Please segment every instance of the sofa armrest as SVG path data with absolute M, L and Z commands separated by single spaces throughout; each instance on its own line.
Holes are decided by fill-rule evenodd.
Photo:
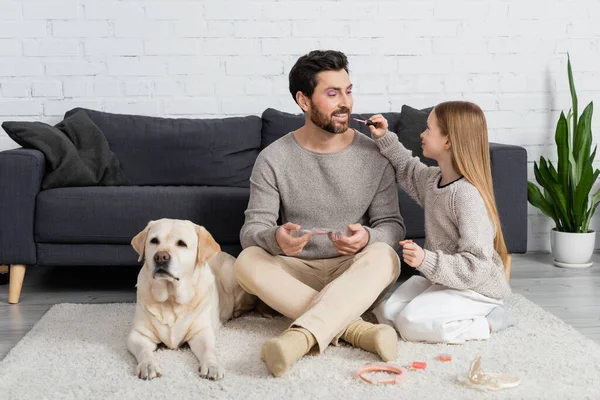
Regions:
M 36 197 L 41 189 L 41 185 L 45 172 L 45 158 L 42 152 L 32 149 L 19 148 L 0 152 L 0 264 L 36 264 L 37 260 L 36 253 L 36 246 L 34 238 L 34 222 Z
M 527 248 L 527 153 L 525 149 L 519 146 L 494 143 L 490 143 L 491 166 L 495 197 L 506 245 L 509 253 L 525 253 Z

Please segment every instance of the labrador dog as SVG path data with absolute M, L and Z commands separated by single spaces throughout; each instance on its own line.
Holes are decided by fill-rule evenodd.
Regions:
M 234 272 L 235 258 L 221 251 L 220 247 L 209 232 L 203 227 L 184 220 L 162 219 L 149 222 L 145 229 L 134 237 L 131 244 L 139 255 L 139 262 L 145 257 L 145 262 L 139 273 L 137 281 L 137 305 L 132 327 L 127 340 L 127 347 L 137 360 L 137 376 L 142 379 L 152 379 L 161 376 L 161 370 L 153 352 L 161 343 L 174 350 L 187 343 L 199 362 L 199 372 L 201 377 L 215 380 L 224 378 L 224 369 L 219 365 L 215 352 L 215 335 L 222 323 L 255 308 L 257 298 L 245 292 L 238 284 Z

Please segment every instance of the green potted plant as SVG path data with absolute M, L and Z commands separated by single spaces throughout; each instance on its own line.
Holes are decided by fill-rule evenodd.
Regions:
M 589 103 L 580 116 L 578 116 L 578 102 L 571 69 L 570 57 L 568 55 L 568 76 L 572 102 L 572 106 L 566 117 L 562 111 L 556 127 L 555 138 L 558 155 L 557 167 L 550 161 L 541 156 L 539 162 L 534 162 L 535 179 L 542 189 L 532 182 L 528 182 L 528 201 L 552 219 L 556 225 L 551 232 L 551 246 L 555 266 L 570 268 L 584 268 L 592 265 L 591 258 L 595 243 L 595 232 L 589 229 L 590 221 L 599 203 L 600 189 L 590 197 L 590 193 L 600 171 L 592 166 L 597 149 L 591 150 L 593 141 L 591 126 L 593 110 L 593 102 Z

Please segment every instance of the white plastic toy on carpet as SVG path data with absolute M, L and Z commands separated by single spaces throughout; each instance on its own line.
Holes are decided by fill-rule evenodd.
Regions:
M 470 387 L 481 390 L 486 391 L 490 390 L 494 391 L 516 387 L 521 383 L 521 380 L 517 377 L 501 373 L 486 373 L 481 368 L 481 354 L 476 359 L 471 362 L 470 368 L 466 376 L 459 376 L 458 380 L 462 383 Z

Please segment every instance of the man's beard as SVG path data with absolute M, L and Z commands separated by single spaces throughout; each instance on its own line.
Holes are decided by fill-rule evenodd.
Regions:
M 317 109 L 313 103 L 311 107 L 311 111 L 310 118 L 313 123 L 320 128 L 330 133 L 337 134 L 341 134 L 347 131 L 349 127 L 350 110 L 345 107 L 335 110 L 332 115 L 328 116 L 322 113 Z M 332 116 L 338 114 L 347 114 L 347 118 L 345 123 L 334 123 L 332 117 Z

